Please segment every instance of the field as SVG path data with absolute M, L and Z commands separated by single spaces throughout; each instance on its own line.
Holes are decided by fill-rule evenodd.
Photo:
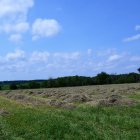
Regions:
M 53 88 L 33 90 L 19 90 L 11 91 L 7 90 L 3 91 L 0 91 L 0 140 L 139 140 L 140 138 L 140 83 L 136 84 L 111 85 L 91 86 L 76 87 L 58 88 Z

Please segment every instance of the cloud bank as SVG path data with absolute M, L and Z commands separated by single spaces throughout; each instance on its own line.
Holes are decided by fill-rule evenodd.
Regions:
M 94 52 L 94 50 L 90 49 L 84 52 L 53 52 L 53 53 L 46 51 L 36 51 L 30 52 L 30 53 L 23 50 L 18 49 L 16 50 L 8 53 L 3 56 L 0 56 L 0 73 L 7 72 L 10 74 L 18 76 L 19 74 L 19 79 L 25 79 L 24 75 L 27 75 L 26 79 L 33 77 L 33 79 L 54 77 L 72 75 L 85 75 L 89 76 L 94 75 L 102 71 L 105 71 L 109 73 L 116 72 L 125 72 L 129 69 L 130 70 L 136 70 L 138 66 L 138 63 L 140 59 L 139 56 L 135 56 L 124 53 L 120 53 L 116 51 L 111 51 L 111 49 L 106 51 L 102 52 L 102 54 L 98 55 L 98 52 Z M 120 70 L 115 71 L 118 66 Z M 14 80 L 14 76 L 13 79 L 6 79 L 9 80 Z M 30 75 L 35 74 L 32 76 Z M 18 79 L 18 77 L 15 78 Z

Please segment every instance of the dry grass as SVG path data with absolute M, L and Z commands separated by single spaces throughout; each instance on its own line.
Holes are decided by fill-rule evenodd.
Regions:
M 111 105 L 135 105 L 139 100 L 135 98 L 139 96 L 138 94 L 140 90 L 140 85 L 139 83 L 137 84 L 128 84 L 108 85 L 104 85 L 90 86 L 76 87 L 56 88 L 40 89 L 34 90 L 36 89 L 28 90 L 24 90 L 6 91 L 2 91 L 0 94 L 12 100 L 13 100 L 27 104 L 31 104 L 35 106 L 38 105 L 45 105 L 70 109 L 74 108 L 78 105 L 85 104 L 93 106 L 100 105 L 110 106 Z M 121 97 L 116 99 L 115 97 Z

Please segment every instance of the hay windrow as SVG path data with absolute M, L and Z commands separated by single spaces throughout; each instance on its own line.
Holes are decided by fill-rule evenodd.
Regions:
M 0 116 L 5 116 L 11 114 L 9 112 L 3 109 L 0 109 Z
M 0 95 L 12 100 L 26 104 L 37 105 L 43 105 L 56 107 L 61 108 L 74 108 L 78 105 L 83 104 L 87 104 L 93 106 L 98 106 L 96 105 L 105 106 L 115 106 L 124 105 L 129 106 L 137 104 L 138 99 L 136 102 L 135 99 L 131 99 L 128 97 L 131 97 L 135 95 L 135 97 L 137 97 L 137 93 L 140 93 L 140 85 L 139 83 L 137 84 L 125 84 L 119 85 L 121 84 L 115 85 L 102 85 L 92 86 L 74 87 L 58 88 L 38 89 L 17 90 L 11 91 L 2 91 L 1 90 Z

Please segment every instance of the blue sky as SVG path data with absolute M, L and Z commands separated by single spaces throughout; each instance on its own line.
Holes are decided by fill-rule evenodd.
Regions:
M 0 3 L 0 73 L 0 80 L 12 80 L 45 79 L 53 77 L 76 75 L 93 76 L 102 71 L 109 73 L 121 73 L 136 72 L 138 67 L 140 67 L 140 0 L 119 0 L 115 1 L 111 0 L 41 0 L 1 0 Z

